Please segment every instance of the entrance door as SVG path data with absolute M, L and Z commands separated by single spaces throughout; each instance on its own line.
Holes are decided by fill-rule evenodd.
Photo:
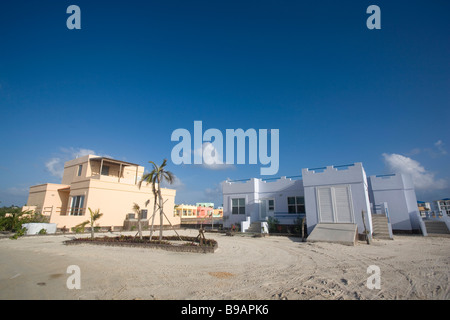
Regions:
M 260 199 L 260 219 L 262 220 L 266 220 L 267 217 L 271 215 L 273 215 L 274 209 L 274 199 L 264 198 L 265 199 Z
M 351 192 L 350 187 L 346 185 L 340 186 L 329 186 L 317 188 L 318 210 L 319 222 L 328 223 L 354 223 L 354 215 L 351 200 Z

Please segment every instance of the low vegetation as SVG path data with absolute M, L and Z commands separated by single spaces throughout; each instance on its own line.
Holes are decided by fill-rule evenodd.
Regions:
M 116 243 L 145 244 L 143 243 L 151 244 L 173 245 L 196 246 L 200 246 L 200 241 L 198 237 L 178 236 L 163 236 L 160 240 L 159 236 L 153 236 L 150 242 L 149 236 L 138 237 L 121 235 L 117 237 L 112 237 L 104 236 L 106 237 L 86 238 L 77 238 L 70 241 L 77 242 L 91 242 Z M 217 241 L 212 239 L 204 239 L 202 245 L 208 247 L 213 247 L 217 245 Z
M 18 207 L 12 206 L 10 207 L 4 207 L 0 208 L 0 231 L 5 231 L 15 233 L 10 239 L 16 239 L 21 236 L 25 234 L 26 230 L 23 226 L 23 224 L 30 223 L 49 223 L 49 218 L 38 213 L 34 213 L 33 211 L 23 211 Z

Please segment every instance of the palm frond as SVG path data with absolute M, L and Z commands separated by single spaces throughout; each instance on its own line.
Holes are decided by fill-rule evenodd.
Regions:
M 175 180 L 175 176 L 172 172 L 168 171 L 164 171 L 163 174 L 163 176 L 167 183 L 172 184 L 173 184 Z
M 136 203 L 134 203 L 132 208 L 134 212 L 139 213 L 140 211 L 140 206 Z

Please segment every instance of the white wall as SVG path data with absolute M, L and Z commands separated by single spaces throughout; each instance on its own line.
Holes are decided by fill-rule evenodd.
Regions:
M 255 203 L 255 198 L 257 198 L 257 180 L 259 180 L 254 178 L 244 182 L 228 182 L 226 181 L 222 182 L 223 203 L 223 207 L 224 227 L 229 227 L 233 224 L 240 224 L 241 221 L 245 221 L 248 216 L 254 216 L 256 212 Z M 232 214 L 232 198 L 245 198 L 245 215 L 236 214 Z
M 222 182 L 224 217 L 229 217 L 224 219 L 224 227 L 229 227 L 233 224 L 246 220 L 247 217 L 250 217 L 251 221 L 260 221 L 260 199 L 269 198 L 274 200 L 274 214 L 282 214 L 284 218 L 277 218 L 281 224 L 293 224 L 298 215 L 293 214 L 288 216 L 288 210 L 287 197 L 294 196 L 304 196 L 302 180 L 295 180 L 284 177 L 279 178 L 281 179 L 264 181 L 256 178 L 243 182 Z M 241 215 L 231 214 L 231 203 L 233 198 L 246 198 L 246 215 Z
M 362 213 L 364 210 L 366 219 L 366 228 L 371 232 L 372 228 L 371 213 L 368 190 L 366 175 L 361 163 L 355 163 L 349 166 L 341 167 L 326 166 L 326 169 L 317 170 L 303 169 L 302 172 L 305 197 L 307 219 L 308 233 L 311 233 L 315 226 L 319 221 L 319 214 L 317 206 L 317 202 L 316 191 L 317 187 L 326 186 L 348 185 L 350 188 L 354 221 L 357 225 L 359 234 L 364 232 L 364 227 Z
M 394 175 L 378 176 L 369 176 L 369 184 L 371 191 L 371 199 L 375 205 L 385 202 L 387 202 L 389 211 L 390 220 L 393 230 L 411 230 L 420 228 L 416 213 L 419 213 L 414 186 L 411 178 L 409 175 L 401 174 L 392 174 Z

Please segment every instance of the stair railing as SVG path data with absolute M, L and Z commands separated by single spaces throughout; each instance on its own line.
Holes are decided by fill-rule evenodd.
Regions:
M 419 212 L 415 212 L 417 220 L 418 220 L 419 226 L 421 230 L 423 236 L 428 236 L 428 234 L 427 232 L 425 223 Z
M 389 235 L 390 238 L 393 239 L 393 234 L 392 227 L 390 219 L 389 211 L 387 202 L 383 202 L 382 205 L 383 211 L 387 219 Z

